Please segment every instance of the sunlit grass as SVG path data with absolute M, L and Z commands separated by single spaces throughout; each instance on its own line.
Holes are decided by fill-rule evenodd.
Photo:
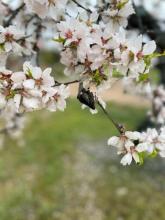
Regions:
M 55 113 L 44 112 L 31 114 L 29 115 L 30 121 L 25 130 L 24 135 L 25 146 L 19 147 L 15 141 L 7 140 L 3 150 L 1 151 L 0 160 L 0 220 L 84 220 L 89 220 L 81 215 L 81 219 L 76 213 L 77 219 L 74 218 L 76 212 L 73 208 L 67 217 L 62 216 L 70 204 L 67 203 L 65 198 L 67 193 L 66 186 L 68 180 L 72 182 L 73 175 L 72 164 L 75 163 L 74 155 L 76 155 L 77 149 L 85 143 L 89 149 L 96 145 L 101 149 L 102 145 L 106 146 L 107 139 L 117 132 L 113 126 L 102 112 L 96 115 L 91 115 L 88 110 L 82 111 L 80 105 L 73 100 L 69 100 L 68 107 L 64 113 L 59 112 Z M 150 169 L 145 166 L 142 168 L 136 167 L 128 168 L 124 168 L 111 158 L 98 162 L 96 155 L 94 153 L 90 158 L 91 162 L 100 167 L 102 171 L 97 181 L 93 186 L 96 191 L 97 196 L 96 203 L 104 214 L 103 220 L 113 220 L 120 219 L 133 220 L 140 219 L 149 220 L 156 219 L 154 216 L 159 216 L 157 219 L 163 219 L 165 212 L 163 208 L 165 204 L 164 195 L 164 181 L 162 171 L 160 173 L 150 173 Z M 115 120 L 124 124 L 129 129 L 134 129 L 140 125 L 145 116 L 146 110 L 112 104 L 109 104 L 109 109 Z M 125 195 L 117 191 L 121 187 L 125 187 Z M 157 179 L 158 185 L 152 182 L 152 174 Z M 111 149 L 107 147 L 109 156 L 111 153 Z M 73 185 L 67 186 L 71 192 Z M 66 166 L 69 159 L 70 168 Z M 77 200 L 76 194 L 72 196 Z M 62 213 L 59 216 L 55 213 Z M 147 208 L 147 214 L 145 214 Z

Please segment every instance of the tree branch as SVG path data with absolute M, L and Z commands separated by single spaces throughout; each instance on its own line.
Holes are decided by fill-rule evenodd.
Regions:
M 66 82 L 62 83 L 57 81 L 55 81 L 55 86 L 59 86 L 62 85 L 62 84 L 67 86 L 68 85 L 78 83 L 81 81 L 79 80 L 73 80 L 75 81 Z
M 12 11 L 12 15 L 10 17 L 6 22 L 4 20 L 4 27 L 8 27 L 11 23 L 12 21 L 24 7 L 25 5 L 25 3 L 24 3 L 20 5 L 21 6 L 16 9 L 17 10 Z
M 99 106 L 110 121 L 115 127 L 118 131 L 121 135 L 122 134 L 125 133 L 125 129 L 123 125 L 116 123 L 112 117 L 111 116 L 109 112 L 103 107 L 101 103 L 97 100 L 97 102 Z
M 91 10 L 86 8 L 78 2 L 76 0 L 72 0 L 77 6 L 83 9 L 89 13 L 93 13 L 92 12 Z

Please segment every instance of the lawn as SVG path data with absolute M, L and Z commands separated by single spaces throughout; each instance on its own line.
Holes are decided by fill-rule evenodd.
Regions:
M 81 110 L 80 105 L 74 100 L 70 100 L 65 113 L 59 113 L 39 112 L 28 115 L 29 121 L 25 129 L 23 138 L 24 144 L 11 140 L 6 140 L 5 145 L 0 154 L 0 220 L 140 220 L 161 220 L 165 219 L 165 164 L 163 160 L 149 160 L 143 167 L 135 166 L 125 168 L 120 165 L 114 150 L 106 145 L 107 139 L 111 136 L 118 133 L 102 112 L 96 115 L 91 115 L 88 110 Z M 128 129 L 133 129 L 140 125 L 145 117 L 146 109 L 121 106 L 109 103 L 109 109 L 116 120 L 125 124 Z

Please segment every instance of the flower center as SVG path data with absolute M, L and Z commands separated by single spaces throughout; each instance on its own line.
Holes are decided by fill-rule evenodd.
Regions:
M 12 42 L 14 39 L 14 35 L 10 33 L 6 33 L 5 36 L 5 40 L 8 42 Z

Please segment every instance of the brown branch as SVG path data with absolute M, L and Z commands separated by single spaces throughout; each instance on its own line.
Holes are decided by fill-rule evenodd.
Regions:
M 111 116 L 109 112 L 103 107 L 101 103 L 97 100 L 97 102 L 99 106 L 107 117 L 115 127 L 118 131 L 121 135 L 122 134 L 125 133 L 125 129 L 123 125 L 115 122 L 113 118 Z
M 66 82 L 62 83 L 57 81 L 55 81 L 55 86 L 59 86 L 62 85 L 62 84 L 67 86 L 68 85 L 78 83 L 81 81 L 79 80 L 73 80 L 75 81 Z
M 12 15 L 10 17 L 6 22 L 4 20 L 4 27 L 8 27 L 11 23 L 12 21 L 24 7 L 25 5 L 25 3 L 24 3 L 20 5 L 21 6 L 16 9 L 17 10 L 12 11 Z
M 76 1 L 78 0 L 72 0 L 77 6 L 83 9 L 89 13 L 93 13 L 92 12 L 91 10 L 86 8 L 78 2 Z

